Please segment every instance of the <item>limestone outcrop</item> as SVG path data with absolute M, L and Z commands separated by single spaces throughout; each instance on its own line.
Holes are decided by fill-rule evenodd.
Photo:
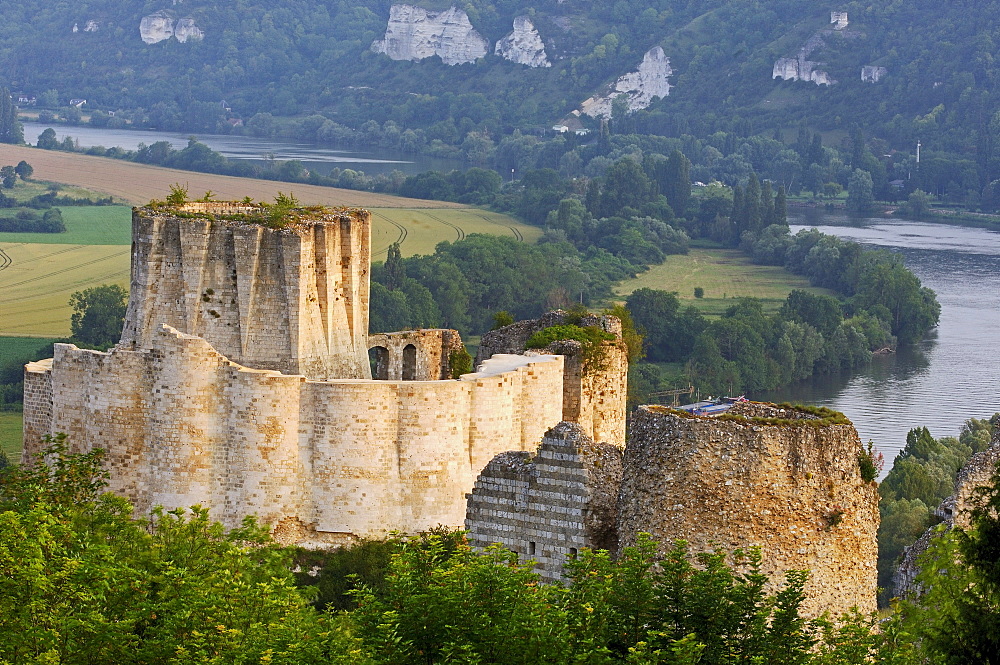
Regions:
M 154 44 L 173 38 L 182 43 L 192 40 L 199 40 L 204 38 L 204 32 L 197 26 L 194 18 L 188 17 L 175 20 L 174 15 L 164 9 L 141 18 L 139 29 L 142 41 L 147 44 Z
M 657 46 L 647 52 L 636 71 L 624 75 L 607 89 L 589 98 L 582 103 L 581 110 L 584 114 L 594 117 L 610 118 L 614 99 L 623 94 L 627 97 L 629 111 L 646 109 L 654 99 L 668 96 L 671 88 L 669 78 L 673 72 L 668 58 L 661 47 Z
M 863 447 L 853 426 L 843 418 L 822 418 L 805 411 L 743 401 L 734 405 L 727 415 L 717 418 L 696 416 L 656 406 L 640 407 L 633 418 L 623 463 L 623 480 L 619 497 L 619 547 L 633 545 L 640 531 L 650 533 L 666 548 L 674 539 L 685 539 L 693 551 L 709 551 L 717 546 L 731 549 L 760 545 L 763 557 L 762 571 L 777 585 L 786 570 L 810 570 L 802 612 L 814 616 L 828 610 L 837 615 L 856 605 L 862 612 L 876 610 L 878 495 L 875 484 L 862 480 L 857 458 Z
M 371 50 L 377 53 L 383 53 L 392 59 L 416 61 L 437 55 L 446 66 L 473 62 L 487 54 L 490 43 L 474 29 L 466 13 L 454 6 L 443 12 L 431 12 L 423 8 L 405 4 L 396 4 L 391 7 L 388 24 L 383 39 L 372 43 Z
M 592 441 L 575 423 L 562 422 L 546 432 L 537 452 L 505 452 L 495 457 L 477 477 L 473 491 L 468 496 L 466 526 L 471 544 L 483 548 L 497 542 L 520 555 L 522 559 L 536 561 L 536 571 L 545 581 L 562 579 L 563 566 L 583 548 L 615 550 L 617 535 L 617 491 L 622 479 L 621 451 L 617 447 Z
M 167 40 L 173 36 L 174 32 L 174 18 L 167 12 L 162 10 L 143 17 L 140 22 L 139 30 L 142 41 L 147 44 L 152 44 Z
M 878 83 L 888 72 L 887 68 L 879 66 L 867 65 L 862 67 L 861 74 L 861 78 L 862 82 L 871 83 Z
M 780 58 L 775 62 L 772 71 L 772 78 L 793 81 L 805 81 L 812 82 L 818 85 L 831 85 L 837 83 L 826 71 L 819 69 L 824 64 L 809 60 L 811 54 L 827 45 L 823 36 L 833 34 L 832 29 L 815 33 L 799 50 L 795 56 Z
M 189 40 L 200 40 L 204 38 L 204 33 L 196 24 L 194 18 L 186 17 L 178 20 L 174 29 L 174 36 L 177 41 L 181 43 L 185 43 Z
M 528 16 L 519 16 L 514 19 L 513 26 L 513 31 L 497 42 L 495 49 L 496 55 L 513 62 L 535 68 L 540 67 L 551 67 L 551 63 L 546 55 L 545 46 L 537 30 Z

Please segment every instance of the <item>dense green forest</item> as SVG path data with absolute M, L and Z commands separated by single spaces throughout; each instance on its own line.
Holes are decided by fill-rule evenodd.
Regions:
M 435 57 L 420 62 L 392 61 L 368 47 L 385 32 L 390 0 L 363 0 L 322 3 L 294 0 L 266 4 L 253 0 L 167 2 L 90 0 L 69 4 L 26 0 L 0 6 L 0 71 L 11 90 L 71 122 L 79 121 L 81 110 L 68 106 L 70 98 L 86 99 L 98 123 L 202 132 L 244 131 L 264 136 L 280 133 L 319 142 L 391 144 L 402 149 L 464 155 L 474 163 L 516 132 L 533 137 L 574 109 L 600 86 L 633 69 L 650 46 L 663 45 L 673 69 L 671 94 L 644 110 L 612 116 L 612 133 L 707 140 L 722 133 L 736 140 L 782 132 L 790 139 L 799 128 L 822 132 L 828 145 L 837 147 L 857 127 L 864 127 L 878 161 L 889 171 L 912 172 L 915 143 L 922 141 L 923 190 L 978 202 L 985 189 L 1000 176 L 998 145 L 1000 91 L 995 39 L 1000 13 L 994 3 L 883 0 L 834 6 L 822 3 L 738 0 L 578 3 L 465 0 L 454 4 L 467 11 L 473 26 L 492 43 L 511 30 L 513 16 L 530 13 L 555 62 L 552 68 L 530 69 L 490 54 L 473 64 L 446 66 Z M 828 27 L 831 9 L 848 11 L 850 26 L 825 38 L 825 46 L 811 55 L 838 83 L 828 86 L 771 79 L 774 60 L 794 53 L 810 36 Z M 160 9 L 195 19 L 205 39 L 144 44 L 139 35 L 140 18 Z M 861 82 L 862 65 L 884 66 L 888 73 L 876 84 Z M 870 172 L 878 185 L 878 165 L 846 162 Z M 735 152 L 731 146 L 716 147 L 725 157 Z M 684 151 L 697 164 L 694 151 Z
M 1000 589 L 994 557 L 999 535 L 1000 475 L 986 493 L 987 508 L 972 515 L 972 528 L 939 537 L 920 579 L 928 595 L 901 604 L 887 617 L 851 615 L 807 619 L 799 613 L 807 571 L 788 571 L 776 592 L 768 593 L 757 550 L 692 554 L 681 540 L 661 551 L 646 537 L 613 559 L 605 552 L 584 550 L 566 566 L 566 584 L 541 584 L 531 563 L 498 546 L 476 553 L 459 533 L 443 531 L 323 552 L 277 546 L 251 518 L 227 533 L 201 509 L 162 511 L 135 520 L 127 500 L 104 492 L 107 480 L 100 451 L 74 456 L 60 435 L 32 466 L 0 468 L 0 660 L 6 663 L 236 663 L 394 665 L 444 663 L 517 664 L 523 663 L 668 665 L 758 663 L 808 665 L 955 663 L 990 662 L 982 656 L 997 650 Z

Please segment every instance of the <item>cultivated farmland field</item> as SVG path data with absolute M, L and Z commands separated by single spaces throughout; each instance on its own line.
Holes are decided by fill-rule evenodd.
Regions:
M 24 159 L 34 168 L 33 178 L 76 186 L 126 200 L 138 206 L 154 199 L 163 199 L 168 195 L 172 184 L 186 184 L 192 197 L 196 198 L 211 190 L 217 200 L 239 200 L 247 196 L 256 200 L 271 201 L 280 192 L 292 192 L 302 203 L 341 206 L 409 208 L 462 208 L 462 204 L 398 197 L 390 195 L 301 184 L 190 172 L 80 154 L 45 150 L 23 146 L 0 144 L 0 164 L 15 164 Z
M 719 315 L 733 303 L 733 298 L 754 297 L 763 300 L 767 311 L 776 311 L 791 290 L 800 289 L 814 293 L 833 294 L 828 290 L 811 287 L 806 278 L 792 274 L 780 267 L 755 265 L 738 250 L 722 249 L 693 249 L 686 255 L 670 255 L 666 261 L 631 280 L 623 282 L 615 291 L 623 298 L 641 287 L 676 292 L 685 306 L 693 305 L 707 315 Z M 694 298 L 694 287 L 704 288 L 704 298 Z
M 69 322 L 71 310 L 67 302 L 73 292 L 101 284 L 120 284 L 127 287 L 129 279 L 130 249 L 128 245 L 80 245 L 7 243 L 0 240 L 0 249 L 9 257 L 10 263 L 0 274 L 0 300 L 4 312 L 0 320 L 0 336 L 69 337 Z

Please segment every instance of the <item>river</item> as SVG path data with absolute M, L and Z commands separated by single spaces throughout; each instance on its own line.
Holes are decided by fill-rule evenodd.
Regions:
M 755 399 L 798 402 L 827 406 L 842 412 L 853 421 L 863 441 L 873 440 L 886 457 L 886 472 L 905 441 L 906 432 L 913 427 L 927 426 L 935 437 L 957 435 L 964 421 L 970 417 L 987 418 L 1000 410 L 1000 381 L 996 352 L 1000 336 L 1000 233 L 980 229 L 885 218 L 852 220 L 841 214 L 810 210 L 790 213 L 789 218 L 793 233 L 802 228 L 815 227 L 828 234 L 901 253 L 907 266 L 918 276 L 923 284 L 935 291 L 942 309 L 939 325 L 929 338 L 914 346 L 886 356 L 876 357 L 867 369 L 847 375 L 815 377 L 782 390 L 749 396 Z
M 159 141 L 167 141 L 176 149 L 183 149 L 191 136 L 227 158 L 263 163 L 268 159 L 284 161 L 299 160 L 309 169 L 326 175 L 334 168 L 360 170 L 369 175 L 384 173 L 397 169 L 409 175 L 431 170 L 449 171 L 463 166 L 460 161 L 374 148 L 362 151 L 310 144 L 280 139 L 267 139 L 245 136 L 162 132 L 145 130 L 107 129 L 84 125 L 78 126 L 56 125 L 23 121 L 25 141 L 33 145 L 37 143 L 38 136 L 51 125 L 60 141 L 68 136 L 76 139 L 80 147 L 119 147 L 129 150 L 136 150 L 141 142 L 149 145 Z

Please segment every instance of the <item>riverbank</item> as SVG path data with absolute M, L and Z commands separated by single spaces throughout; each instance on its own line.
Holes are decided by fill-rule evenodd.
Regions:
M 983 213 L 965 210 L 957 210 L 938 208 L 931 208 L 928 213 L 915 219 L 926 222 L 988 229 L 993 230 L 1000 230 L 1000 214 Z M 846 204 L 842 201 L 808 201 L 789 199 L 785 205 L 789 209 L 826 211 L 846 213 Z M 865 219 L 880 215 L 890 218 L 898 219 L 897 213 L 902 207 L 897 205 L 887 205 L 874 212 L 860 217 Z

